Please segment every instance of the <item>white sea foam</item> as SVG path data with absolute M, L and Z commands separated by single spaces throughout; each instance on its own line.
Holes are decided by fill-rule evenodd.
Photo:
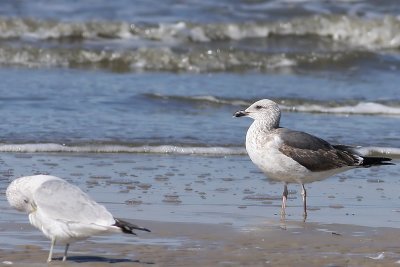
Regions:
M 294 112 L 315 113 L 349 114 L 379 115 L 391 115 L 396 116 L 400 115 L 400 107 L 392 106 L 374 102 L 360 102 L 354 105 L 344 105 L 336 104 L 339 106 L 329 106 L 331 102 L 324 104 L 322 101 L 321 104 L 313 104 L 302 99 L 290 99 L 286 100 L 281 100 L 281 102 L 290 103 L 288 104 L 282 104 L 278 106 L 284 111 Z M 251 104 L 251 100 L 231 99 L 221 98 L 210 95 L 186 96 L 163 95 L 158 93 L 151 93 L 145 95 L 151 98 L 170 99 L 181 101 L 199 101 L 218 104 L 241 106 L 247 106 Z M 296 102 L 301 104 L 289 104 Z
M 192 41 L 197 42 L 207 42 L 211 41 L 206 35 L 203 28 L 198 26 L 197 26 L 193 28 L 189 31 L 189 36 Z
M 329 107 L 321 105 L 300 105 L 292 106 L 280 105 L 281 110 L 304 112 L 331 113 L 346 114 L 355 114 L 378 115 L 382 114 L 385 115 L 400 115 L 400 107 L 392 107 L 378 103 L 370 102 L 362 102 L 352 106 L 345 106 Z
M 101 144 L 91 145 L 87 144 L 77 145 L 65 145 L 53 143 L 43 143 L 41 144 L 0 144 L 0 152 L 40 153 L 143 153 L 166 154 L 199 155 L 209 155 L 213 156 L 228 155 L 246 155 L 247 153 L 244 147 L 224 147 L 216 146 L 212 147 L 167 145 L 141 145 L 137 146 L 121 145 L 107 145 Z M 368 156 L 385 156 L 399 158 L 400 156 L 400 148 L 390 147 L 379 147 L 373 146 L 371 147 L 356 147 L 357 151 L 363 155 Z
M 222 104 L 243 105 L 247 105 L 249 102 L 241 100 L 227 100 L 216 98 L 218 97 L 207 95 L 209 96 L 205 95 L 203 96 L 196 96 L 190 97 L 191 99 L 204 101 L 207 102 Z
M 241 155 L 246 153 L 245 148 L 235 147 L 200 147 L 190 146 L 186 147 L 182 146 L 166 145 L 151 146 L 147 145 L 139 146 L 111 145 L 90 145 L 70 146 L 52 143 L 46 143 L 42 144 L 0 144 L 0 152 L 18 152 L 29 153 L 46 152 L 55 153 L 59 152 L 68 153 L 146 153 L 169 154 L 188 154 L 211 155 Z
M 370 147 L 361 147 L 357 148 L 357 152 L 358 151 L 363 155 L 368 156 L 372 156 L 376 155 L 385 156 L 391 157 L 398 158 L 400 157 L 400 148 L 388 147 L 379 147 L 374 146 Z

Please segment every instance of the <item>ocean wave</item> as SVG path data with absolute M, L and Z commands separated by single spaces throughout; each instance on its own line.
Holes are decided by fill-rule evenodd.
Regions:
M 131 36 L 130 31 L 130 24 L 125 22 L 102 21 L 75 22 L 53 21 L 25 18 L 4 18 L 0 18 L 0 38 L 5 39 L 25 38 L 42 39 L 82 39 L 105 38 L 125 38 Z
M 236 99 L 220 98 L 215 96 L 209 95 L 188 96 L 170 95 L 165 95 L 157 93 L 144 93 L 143 96 L 150 99 L 159 100 L 166 100 L 184 102 L 192 103 L 193 102 L 205 103 L 219 105 L 224 105 L 245 106 L 249 106 L 253 102 L 244 100 Z
M 323 66 L 338 66 L 342 67 L 348 64 L 353 64 L 359 60 L 364 61 L 375 57 L 374 53 L 364 52 L 349 52 L 299 53 L 282 53 L 272 54 L 236 49 L 196 49 L 184 52 L 175 50 L 167 47 L 163 48 L 140 48 L 132 50 L 122 51 L 87 49 L 75 49 L 26 46 L 15 47 L 7 46 L 0 46 L 0 64 L 5 65 L 31 67 L 35 68 L 44 67 L 93 68 L 118 72 L 145 71 L 191 72 L 198 73 L 204 72 L 243 71 L 275 71 L 299 68 L 319 69 Z
M 389 105 L 384 103 L 372 102 L 361 102 L 353 100 L 337 102 L 327 101 L 318 101 L 306 99 L 290 99 L 272 99 L 277 102 L 283 111 L 292 112 L 319 113 L 342 114 L 376 115 L 389 115 L 400 116 L 400 102 L 391 101 Z M 199 96 L 186 96 L 164 95 L 156 93 L 147 93 L 143 96 L 156 100 L 159 99 L 186 102 L 201 102 L 206 104 L 221 105 L 227 105 L 247 107 L 259 99 L 251 99 L 247 100 L 239 99 L 221 98 L 209 95 Z
M 382 62 L 381 67 L 396 69 L 400 64 L 395 56 L 385 56 L 391 53 L 387 49 L 400 47 L 400 22 L 397 18 L 389 16 L 370 20 L 355 17 L 332 15 L 316 15 L 281 21 L 257 22 L 235 22 L 199 24 L 187 22 L 148 24 L 131 24 L 127 22 L 109 21 L 88 21 L 72 22 L 0 17 L 0 39 L 4 39 L 0 46 L 0 64 L 5 66 L 82 68 L 101 69 L 118 72 L 162 71 L 175 72 L 239 72 L 250 71 L 273 72 L 284 71 L 356 68 L 378 60 Z M 290 36 L 289 40 L 281 38 Z
M 156 145 L 152 146 L 148 145 L 131 145 L 109 144 L 91 144 L 69 145 L 50 143 L 37 143 L 33 144 L 30 143 L 26 144 L 0 144 L 0 152 L 25 153 L 132 153 L 136 154 L 140 153 L 159 154 L 188 155 L 201 155 L 216 156 L 239 155 L 248 155 L 244 147 L 230 147 L 214 146 L 212 147 L 196 146 L 164 145 Z M 400 148 L 388 147 L 355 147 L 356 150 L 363 155 L 368 156 L 386 156 L 396 158 L 400 158 Z
M 287 36 L 317 36 L 330 38 L 335 41 L 366 49 L 377 49 L 398 48 L 400 44 L 400 20 L 393 16 L 387 16 L 371 19 L 345 15 L 315 15 L 279 21 L 255 22 L 234 22 L 199 24 L 187 22 L 148 24 L 134 24 L 124 21 L 86 21 L 80 22 L 48 21 L 35 19 L 13 18 L 0 17 L 0 39 L 29 38 L 44 40 L 49 39 L 142 39 L 170 43 L 194 42 L 198 43 L 225 40 L 241 40 L 251 38 L 267 38 L 278 35 Z
M 396 17 L 388 16 L 372 19 L 358 18 L 360 17 L 341 15 L 327 15 L 325 16 L 317 15 L 306 17 L 301 17 L 285 21 L 269 22 L 253 22 L 239 24 L 235 23 L 202 25 L 204 26 L 197 25 L 190 28 L 189 39 L 193 41 L 200 41 L 207 42 L 224 39 L 233 40 L 239 40 L 253 38 L 267 38 L 278 35 L 285 36 L 313 36 L 326 37 L 336 41 L 360 48 L 369 49 L 379 49 L 398 48 L 400 45 L 400 22 Z

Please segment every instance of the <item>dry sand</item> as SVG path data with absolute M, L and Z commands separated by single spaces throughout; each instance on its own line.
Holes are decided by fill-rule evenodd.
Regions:
M 238 229 L 228 225 L 184 223 L 169 223 L 150 221 L 144 221 L 139 223 L 152 229 L 152 233 L 139 233 L 139 237 L 132 237 L 132 243 L 106 243 L 89 240 L 76 243 L 71 246 L 69 260 L 65 263 L 61 262 L 62 250 L 61 245 L 54 254 L 55 260 L 50 265 L 55 266 L 69 266 L 79 264 L 83 266 L 141 266 L 145 265 L 156 266 L 400 266 L 396 262 L 400 260 L 399 236 L 400 230 L 388 228 L 375 228 L 335 224 L 329 225 L 321 225 L 313 223 L 290 222 L 286 225 L 276 222 L 267 222 L 262 225 Z M 28 245 L 30 240 L 26 240 L 26 245 L 0 251 L 0 261 L 3 265 L 12 264 L 12 266 L 45 266 L 49 248 L 35 245 Z

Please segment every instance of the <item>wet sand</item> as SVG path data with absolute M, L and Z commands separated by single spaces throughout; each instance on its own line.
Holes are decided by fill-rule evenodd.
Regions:
M 36 229 L 29 225 L 27 216 L 10 208 L 5 199 L 4 191 L 9 182 L 16 177 L 38 173 L 49 173 L 65 178 L 87 192 L 97 201 L 105 205 L 114 215 L 151 229 L 152 233 L 138 232 L 138 237 L 127 235 L 115 235 L 91 238 L 71 245 L 69 262 L 63 263 L 56 260 L 52 265 L 57 266 L 81 265 L 86 266 L 141 266 L 145 265 L 160 266 L 389 266 L 397 266 L 400 259 L 398 190 L 399 182 L 399 165 L 384 169 L 358 170 L 330 179 L 308 185 L 310 211 L 307 222 L 302 222 L 301 196 L 296 185 L 289 185 L 288 215 L 285 225 L 280 221 L 279 214 L 282 185 L 267 180 L 253 166 L 245 156 L 219 157 L 125 154 L 6 154 L 0 155 L 3 162 L 0 183 L 0 265 L 25 266 L 45 266 L 50 242 Z M 64 246 L 58 245 L 53 257 L 61 258 Z
M 280 224 L 267 223 L 246 229 L 235 229 L 231 226 L 188 223 L 171 223 L 148 221 L 138 221 L 154 230 L 149 234 L 140 232 L 139 237 L 132 237 L 132 243 L 104 243 L 91 240 L 84 241 L 73 244 L 70 249 L 70 258 L 66 263 L 60 262 L 62 254 L 62 247 L 57 248 L 52 266 L 72 266 L 78 263 L 82 266 L 141 266 L 145 265 L 158 266 L 398 266 L 397 262 L 400 258 L 400 249 L 398 244 L 399 230 L 387 228 L 374 228 L 335 224 L 329 225 L 322 225 L 311 223 L 289 223 L 284 230 Z M 0 250 L 0 261 L 5 265 L 13 263 L 12 266 L 45 266 L 48 253 L 48 248 L 28 244 L 36 240 L 27 240 L 27 245 L 18 246 L 12 250 Z M 176 244 L 173 240 L 180 240 Z

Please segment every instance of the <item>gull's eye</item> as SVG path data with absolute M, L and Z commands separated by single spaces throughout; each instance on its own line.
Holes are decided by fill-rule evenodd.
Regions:
M 255 108 L 259 110 L 260 109 L 262 109 L 262 106 L 258 105 L 255 107 Z
M 28 203 L 28 200 L 26 199 L 23 200 L 25 201 L 23 202 Z

